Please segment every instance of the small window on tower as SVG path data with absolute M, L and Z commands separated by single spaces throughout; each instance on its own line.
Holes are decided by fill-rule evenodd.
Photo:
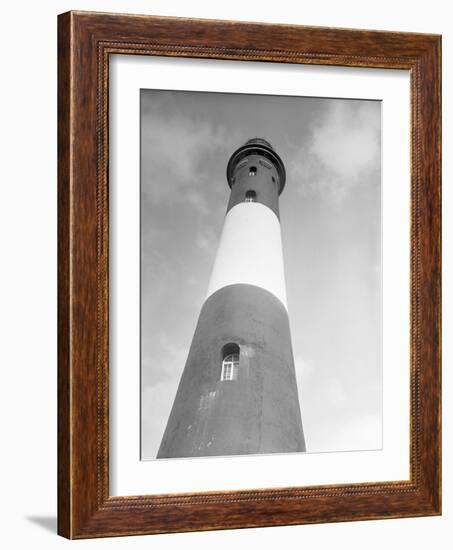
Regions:
M 252 190 L 250 190 L 246 192 L 245 198 L 245 202 L 256 202 L 256 192 Z
M 257 170 L 256 166 L 251 166 L 249 170 L 249 176 L 256 176 L 257 172 Z
M 239 345 L 232 343 L 224 346 L 222 350 L 222 359 L 221 381 L 234 381 L 238 379 L 239 362 L 240 352 Z

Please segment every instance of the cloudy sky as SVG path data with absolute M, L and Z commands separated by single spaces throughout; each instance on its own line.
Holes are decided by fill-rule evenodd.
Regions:
M 375 101 L 151 90 L 141 91 L 142 364 L 142 459 L 155 458 L 171 408 L 207 287 L 221 231 L 229 193 L 225 172 L 230 154 L 251 137 L 260 136 L 270 141 L 285 163 L 288 184 L 280 198 L 280 208 L 289 313 L 302 417 L 308 452 L 373 449 L 381 447 L 381 187 L 380 183 L 381 137 L 381 103 Z

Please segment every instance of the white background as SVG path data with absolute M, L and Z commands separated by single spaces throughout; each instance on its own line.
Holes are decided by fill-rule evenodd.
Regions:
M 444 58 L 444 157 L 452 146 L 451 90 L 453 25 L 447 1 L 401 2 L 383 0 L 377 4 L 346 0 L 305 3 L 284 0 L 271 4 L 256 0 L 209 3 L 201 0 L 129 1 L 92 1 L 53 1 L 8 3 L 2 6 L 2 78 L 0 109 L 1 147 L 2 155 L 0 164 L 2 192 L 0 206 L 2 268 L 0 289 L 1 339 L 0 353 L 3 378 L 0 390 L 2 448 L 1 489 L 2 546 L 6 548 L 57 548 L 73 544 L 79 547 L 171 548 L 183 545 L 187 548 L 265 547 L 311 545 L 316 548 L 379 549 L 403 545 L 413 548 L 450 548 L 447 536 L 453 525 L 452 498 L 453 475 L 447 463 L 452 462 L 450 426 L 453 410 L 451 397 L 444 404 L 444 513 L 443 517 L 215 532 L 74 542 L 65 541 L 55 535 L 56 498 L 56 65 L 56 14 L 69 9 L 80 9 L 317 25 L 442 33 Z M 451 190 L 452 163 L 445 157 L 444 181 L 444 396 L 453 392 L 452 377 L 447 367 L 452 360 L 451 327 L 451 268 L 453 259 Z

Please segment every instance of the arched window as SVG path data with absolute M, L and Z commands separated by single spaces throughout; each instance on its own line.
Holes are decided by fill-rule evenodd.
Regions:
M 245 198 L 245 202 L 256 202 L 256 192 L 252 190 L 250 190 L 246 192 Z
M 256 176 L 257 172 L 257 170 L 256 166 L 251 166 L 249 170 L 249 176 Z
M 239 364 L 240 352 L 239 345 L 231 343 L 223 347 L 222 352 L 222 360 L 221 381 L 234 381 L 238 379 Z

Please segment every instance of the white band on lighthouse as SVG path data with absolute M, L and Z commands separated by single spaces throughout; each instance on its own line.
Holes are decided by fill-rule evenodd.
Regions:
M 257 202 L 247 202 L 236 204 L 226 215 L 219 245 L 207 293 L 207 297 L 225 286 L 237 284 L 248 284 L 257 286 L 274 294 L 283 304 L 287 308 L 286 290 L 283 259 L 280 222 L 274 212 L 268 207 Z

